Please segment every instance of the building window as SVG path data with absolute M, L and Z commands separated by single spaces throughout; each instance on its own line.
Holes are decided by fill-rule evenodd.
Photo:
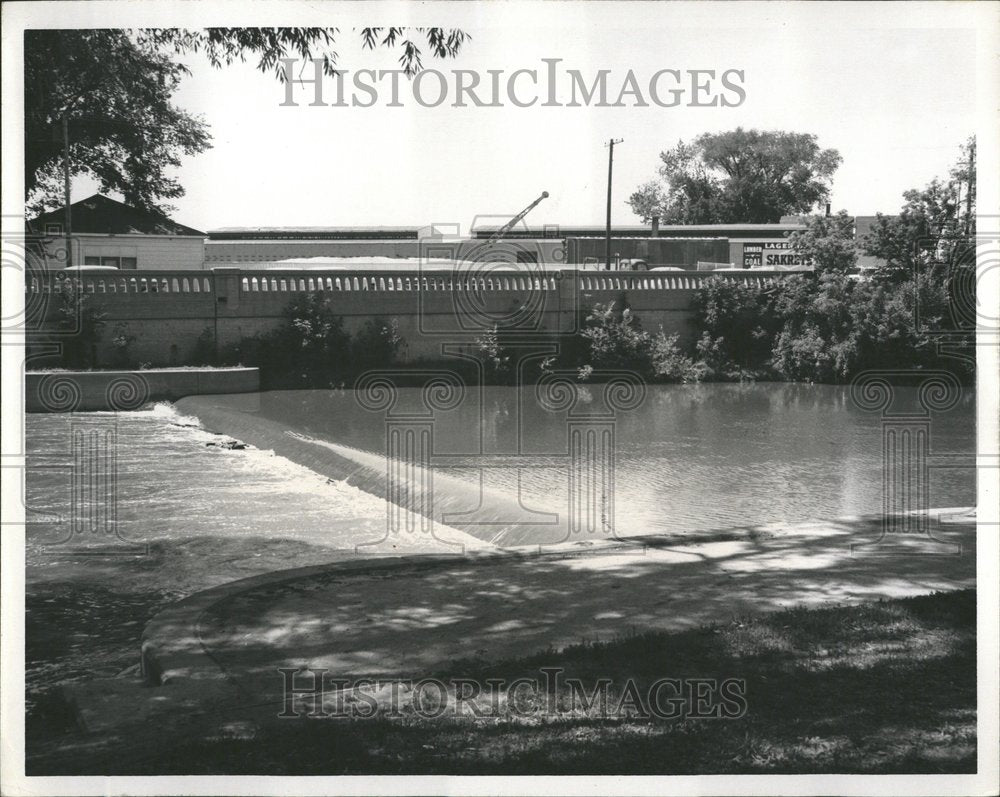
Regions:
M 62 235 L 62 224 L 58 223 L 45 223 L 45 233 L 48 235 Z
M 96 266 L 111 267 L 123 270 L 137 270 L 137 257 L 97 256 L 89 255 L 84 257 L 84 264 L 90 266 Z

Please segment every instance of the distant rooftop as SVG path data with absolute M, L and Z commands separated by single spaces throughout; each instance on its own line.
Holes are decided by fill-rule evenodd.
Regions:
M 95 194 L 85 199 L 71 204 L 72 218 L 72 233 L 77 234 L 136 234 L 203 237 L 205 233 L 178 223 L 161 214 L 129 205 L 99 194 Z M 65 221 L 65 210 L 61 208 L 42 214 L 29 222 L 31 229 L 38 234 L 47 233 L 46 225 L 63 225 Z
M 407 226 L 341 226 L 335 227 L 313 226 L 283 226 L 281 227 L 225 227 L 211 230 L 207 233 L 209 240 L 349 240 L 417 240 L 424 228 Z
M 769 234 L 780 236 L 787 232 L 803 229 L 803 225 L 797 223 L 765 224 L 735 223 L 724 224 L 660 225 L 658 229 L 658 237 L 742 237 L 748 234 Z M 601 237 L 605 235 L 605 225 L 553 225 L 541 227 L 521 227 L 510 231 L 505 237 L 512 238 L 530 238 L 534 239 L 576 237 Z M 652 237 L 651 225 L 612 225 L 611 231 L 612 237 Z M 488 238 L 498 229 L 500 225 L 475 225 L 472 232 L 474 238 Z

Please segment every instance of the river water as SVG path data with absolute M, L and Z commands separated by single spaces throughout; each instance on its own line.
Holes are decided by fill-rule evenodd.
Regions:
M 141 628 L 160 608 L 194 591 L 257 573 L 369 555 L 453 553 L 494 542 L 505 545 L 662 533 L 696 537 L 717 530 L 873 513 L 882 510 L 883 447 L 881 415 L 854 406 L 848 389 L 833 386 L 755 385 L 650 386 L 641 405 L 607 416 L 600 385 L 579 390 L 568 407 L 540 401 L 534 388 L 488 388 L 436 399 L 430 409 L 418 389 L 402 389 L 388 409 L 350 391 L 282 391 L 236 396 L 202 396 L 131 412 L 26 416 L 27 657 L 29 692 L 63 681 L 113 674 L 134 663 Z M 931 469 L 929 504 L 940 508 L 974 505 L 975 396 L 970 390 L 950 410 L 929 416 L 932 455 L 961 455 L 966 466 Z M 401 429 L 410 460 L 425 455 L 422 468 L 387 478 L 386 440 Z M 573 460 L 572 430 L 597 430 L 599 457 Z M 915 392 L 897 388 L 894 412 L 914 412 Z M 412 512 L 386 502 L 386 489 L 403 482 L 390 496 Z
M 346 481 L 381 496 L 396 480 L 395 501 L 478 538 L 507 545 L 557 542 L 577 538 L 669 533 L 694 534 L 711 530 L 881 512 L 883 471 L 882 415 L 855 406 L 848 387 L 792 384 L 713 385 L 651 386 L 640 405 L 609 414 L 601 386 L 580 387 L 570 407 L 556 404 L 533 387 L 468 389 L 459 397 L 428 407 L 427 396 L 416 388 L 400 389 L 393 407 L 378 406 L 351 391 L 276 391 L 248 396 L 192 397 L 178 403 L 185 413 L 201 418 L 207 427 L 276 451 L 333 479 Z M 975 451 L 975 392 L 965 391 L 951 410 L 929 413 L 931 454 L 970 455 Z M 930 470 L 929 506 L 972 506 L 975 501 L 975 470 L 968 466 Z M 385 451 L 393 430 L 409 433 L 408 456 L 422 466 L 387 479 Z M 573 429 L 604 437 L 592 457 L 572 458 Z M 896 387 L 892 414 L 913 413 L 919 408 L 916 390 Z
M 53 685 L 117 675 L 137 664 L 142 628 L 161 609 L 197 591 L 250 576 L 280 570 L 372 556 L 458 552 L 483 543 L 454 529 L 433 525 L 428 533 L 387 535 L 385 500 L 272 453 L 211 432 L 170 405 L 160 404 L 135 412 L 111 413 L 33 414 L 26 415 L 26 683 L 29 708 Z M 29 725 L 43 735 L 53 732 L 55 719 L 48 718 Z
M 72 529 L 71 428 L 115 428 L 115 537 L 136 541 L 199 537 L 278 537 L 345 548 L 382 541 L 388 528 L 405 548 L 429 536 L 468 541 L 464 533 L 448 534 L 449 525 L 479 539 L 507 544 L 556 542 L 572 537 L 681 533 L 881 512 L 882 505 L 883 450 L 881 415 L 855 406 L 846 387 L 789 384 L 650 386 L 640 406 L 606 415 L 599 386 L 582 388 L 572 409 L 554 406 L 531 387 L 468 389 L 446 407 L 428 407 L 419 388 L 400 389 L 393 408 L 374 407 L 351 391 L 279 391 L 237 396 L 193 397 L 136 413 L 27 416 L 28 477 L 29 551 L 61 541 Z M 417 474 L 393 498 L 414 512 L 403 519 L 386 520 L 386 441 L 389 428 L 426 433 Z M 930 415 L 931 454 L 972 454 L 975 449 L 975 393 L 967 390 L 953 409 Z M 972 506 L 976 499 L 973 467 L 931 469 L 930 506 Z M 573 428 L 612 434 L 593 463 L 574 461 L 570 451 Z M 913 410 L 917 398 L 913 389 L 897 388 L 896 412 Z M 214 432 L 251 444 L 248 449 L 226 448 Z M 599 522 L 572 503 L 594 499 Z M 431 516 L 445 527 L 429 527 L 419 515 Z

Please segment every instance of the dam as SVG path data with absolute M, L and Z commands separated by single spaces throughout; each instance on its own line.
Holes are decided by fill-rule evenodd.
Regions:
M 649 385 L 642 397 L 609 416 L 602 385 L 581 387 L 571 399 L 532 386 L 467 388 L 428 412 L 420 388 L 400 387 L 394 405 L 376 404 L 357 391 L 301 390 L 225 396 L 194 396 L 177 401 L 178 410 L 201 421 L 205 428 L 228 435 L 277 454 L 337 482 L 343 482 L 386 499 L 385 534 L 362 543 L 382 542 L 394 535 L 435 537 L 431 524 L 421 525 L 420 517 L 498 546 L 542 545 L 653 534 L 696 537 L 723 528 L 882 512 L 884 463 L 879 418 L 853 404 L 848 387 L 792 384 Z M 975 449 L 975 393 L 965 389 L 956 406 L 933 417 L 932 454 L 969 457 Z M 962 506 L 975 504 L 975 477 L 967 468 L 937 468 L 929 475 L 932 506 Z M 900 405 L 919 402 L 915 388 L 897 388 Z

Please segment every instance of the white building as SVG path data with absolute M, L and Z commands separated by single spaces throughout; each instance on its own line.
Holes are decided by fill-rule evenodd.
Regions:
M 168 269 L 201 270 L 205 268 L 205 233 L 175 222 L 165 216 L 125 204 L 98 194 L 71 204 L 72 228 L 72 266 L 110 266 L 125 270 L 153 270 Z M 28 223 L 30 236 L 41 243 L 47 266 L 53 270 L 67 266 L 66 249 L 65 210 L 61 208 L 39 216 Z

